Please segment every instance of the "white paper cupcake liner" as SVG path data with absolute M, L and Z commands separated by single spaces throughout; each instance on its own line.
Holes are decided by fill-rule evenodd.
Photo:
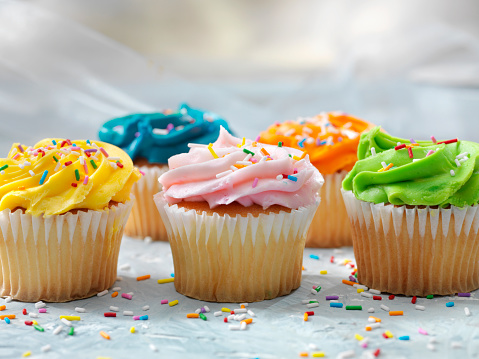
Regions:
M 343 191 L 344 200 L 353 229 L 354 252 L 357 261 L 359 282 L 369 287 L 390 293 L 423 296 L 430 294 L 444 295 L 471 291 L 479 288 L 479 263 L 477 259 L 479 254 L 479 213 L 477 205 L 461 208 L 453 206 L 447 209 L 424 206 L 396 206 L 388 204 L 375 204 L 358 200 L 351 191 Z
M 132 201 L 100 211 L 89 210 L 46 217 L 24 214 L 20 209 L 13 212 L 7 209 L 0 212 L 0 296 L 11 296 L 19 301 L 33 302 L 41 300 L 53 302 L 61 302 L 88 297 L 110 287 L 116 279 L 117 261 L 124 226 L 131 209 Z
M 324 248 L 331 247 L 352 246 L 352 233 L 345 205 L 341 194 L 342 182 L 348 172 L 346 170 L 332 174 L 323 175 L 325 181 L 320 191 L 321 202 L 312 221 L 306 242 L 306 247 L 319 247 Z
M 167 236 L 166 229 L 154 203 L 153 196 L 160 191 L 162 187 L 158 180 L 159 177 L 169 169 L 166 164 L 161 166 L 143 166 L 139 168 L 145 175 L 137 182 L 132 186 L 132 193 L 136 199 L 133 205 L 132 211 L 125 228 L 125 234 L 130 237 L 139 238 L 150 237 L 154 240 L 160 240 L 167 241 Z
M 155 196 L 155 201 L 166 226 L 173 256 L 175 273 L 175 288 L 180 293 L 201 300 L 221 302 L 251 302 L 264 300 L 287 294 L 300 286 L 302 269 L 302 257 L 306 234 L 318 203 L 287 212 L 253 215 L 231 217 L 227 215 L 221 216 L 216 213 L 210 214 L 203 212 L 199 214 L 194 210 L 186 210 L 175 205 L 168 205 L 161 192 Z

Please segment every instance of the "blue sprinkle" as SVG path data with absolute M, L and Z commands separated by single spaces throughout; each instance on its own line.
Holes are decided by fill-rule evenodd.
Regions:
M 71 145 L 74 147 L 78 146 L 74 143 Z
M 292 181 L 297 182 L 297 177 L 289 175 L 288 174 L 288 179 Z
M 343 307 L 343 303 L 330 302 L 330 307 L 341 308 Z
M 53 145 L 57 145 L 57 142 L 54 140 L 52 140 Z
M 453 307 L 454 306 L 454 302 L 447 302 L 446 305 L 446 307 Z
M 88 144 L 90 144 L 90 140 L 87 139 L 86 142 Z
M 171 273 L 170 275 L 171 277 L 175 277 L 174 273 Z
M 324 140 L 320 142 L 320 145 L 324 145 L 328 142 L 325 140 Z
M 10 324 L 11 322 L 9 318 L 7 317 L 4 318 L 4 319 L 7 324 Z
M 402 340 L 410 340 L 410 337 L 406 335 L 407 336 L 401 336 L 397 339 Z
M 304 143 L 306 139 L 307 138 L 303 138 L 298 144 L 300 147 L 304 148 Z
M 44 182 L 48 174 L 48 170 L 45 170 L 40 180 L 40 183 L 38 184 L 43 185 Z
M 319 260 L 319 256 L 312 254 L 311 253 L 310 258 L 314 259 Z
M 142 317 L 141 315 L 139 319 L 142 320 L 148 320 L 148 315 L 143 315 Z

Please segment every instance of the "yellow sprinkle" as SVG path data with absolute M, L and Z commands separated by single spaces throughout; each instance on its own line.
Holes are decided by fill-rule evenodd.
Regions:
M 393 167 L 393 163 L 390 163 L 388 166 L 377 171 L 380 172 L 386 171 Z
M 29 357 L 31 355 L 31 351 L 26 351 L 28 352 L 23 353 L 22 357 Z
M 245 140 L 246 142 L 245 137 L 243 137 L 241 146 L 244 146 L 245 144 Z
M 60 316 L 60 319 L 66 319 L 70 321 L 80 321 L 81 319 L 81 317 L 79 316 L 67 316 L 64 315 Z
M 385 332 L 386 336 L 389 338 L 393 338 L 393 334 L 388 330 L 386 331 Z
M 301 159 L 297 156 L 293 156 L 293 158 L 294 160 L 298 161 Z
M 170 307 L 177 305 L 179 302 L 178 300 L 173 300 L 175 301 L 172 301 L 168 303 Z
M 158 284 L 161 284 L 174 282 L 174 278 L 169 278 L 165 279 L 158 279 Z
M 327 270 L 322 270 L 321 269 L 320 274 L 324 275 L 327 274 Z
M 365 338 L 364 337 L 358 334 L 355 334 L 355 339 L 359 341 L 361 341 Z
M 36 320 L 32 320 L 32 323 L 36 325 L 38 325 L 38 322 Z
M 357 293 L 365 292 L 363 291 L 365 290 L 361 288 L 357 288 Z
M 133 325 L 130 329 L 130 333 L 135 333 L 135 328 Z
M 223 312 L 230 312 L 232 311 L 228 308 L 224 307 L 220 310 Z
M 210 152 L 215 159 L 218 159 L 219 158 L 217 154 L 215 152 L 212 147 L 209 146 L 208 148 Z
M 325 353 L 321 351 L 322 352 L 314 352 L 312 353 L 312 357 L 325 357 Z

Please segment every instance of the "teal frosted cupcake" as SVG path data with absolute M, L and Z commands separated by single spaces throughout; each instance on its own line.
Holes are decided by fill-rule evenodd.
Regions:
M 133 159 L 134 163 L 144 175 L 141 179 L 133 188 L 132 193 L 137 197 L 125 229 L 125 235 L 141 238 L 150 237 L 154 240 L 167 240 L 166 230 L 153 201 L 153 195 L 162 190 L 158 182 L 159 176 L 168 170 L 168 158 L 179 153 L 188 152 L 188 143 L 195 143 L 208 144 L 215 141 L 222 125 L 229 131 L 229 127 L 225 120 L 213 113 L 190 107 L 183 103 L 177 111 L 168 110 L 163 112 L 144 114 L 133 114 L 106 122 L 99 131 L 99 138 L 103 141 L 111 143 L 121 148 Z

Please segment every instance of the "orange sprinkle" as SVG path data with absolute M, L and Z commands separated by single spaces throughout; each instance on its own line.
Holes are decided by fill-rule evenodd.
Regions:
M 386 167 L 381 169 L 377 172 L 381 172 L 386 171 L 393 167 L 393 163 L 391 163 Z
M 304 321 L 308 321 L 308 314 L 306 313 L 304 313 L 304 318 L 303 316 L 304 320 Z
M 4 318 L 14 319 L 17 317 L 13 314 L 8 314 L 10 315 L 1 315 L 0 318 L 2 320 L 6 319 Z
M 302 268 L 303 272 L 305 269 L 305 267 L 303 265 Z
M 375 319 L 376 322 L 381 322 L 381 319 L 373 316 L 368 317 L 371 318 Z
M 2 311 L 6 309 L 6 307 L 7 306 L 3 305 L 1 306 L 0 307 L 0 311 Z
M 266 161 L 271 161 L 272 159 L 271 158 L 267 158 Z
M 348 280 L 344 280 L 343 278 L 342 283 L 345 284 L 352 286 L 355 284 L 359 284 Z
M 199 318 L 199 314 L 195 313 L 189 313 L 185 316 L 187 316 L 187 318 Z
M 104 331 L 100 331 L 100 335 L 105 339 L 110 340 L 110 336 L 105 332 Z
M 391 316 L 401 316 L 403 315 L 403 311 L 390 311 L 389 314 Z
M 25 190 L 25 186 L 20 186 L 19 185 L 18 190 Z
M 241 309 L 245 309 L 245 305 L 241 305 Z
M 306 150 L 305 152 L 304 150 L 300 158 L 300 160 L 304 158 L 305 158 L 305 157 L 307 154 Z
M 309 357 L 309 354 L 306 352 L 300 352 L 299 355 L 301 357 Z
M 263 148 L 261 148 L 261 152 L 264 154 L 262 155 L 269 156 L 271 155 L 267 152 L 268 151 Z
M 239 169 L 247 166 L 244 165 L 238 164 L 237 164 L 236 164 L 233 166 Z
M 370 331 L 373 329 L 369 326 L 366 326 L 365 329 L 366 331 Z
M 138 282 L 139 281 L 150 279 L 151 276 L 149 275 L 142 275 L 144 276 L 140 276 L 136 278 Z
M 112 293 L 111 296 L 112 298 L 113 296 L 113 298 L 118 296 L 118 292 L 116 291 Z
M 246 324 L 250 324 L 254 321 L 253 320 L 252 318 L 248 318 L 248 319 L 243 320 L 240 322 L 245 322 Z
M 257 142 L 253 142 L 252 145 L 252 147 L 257 147 Z

